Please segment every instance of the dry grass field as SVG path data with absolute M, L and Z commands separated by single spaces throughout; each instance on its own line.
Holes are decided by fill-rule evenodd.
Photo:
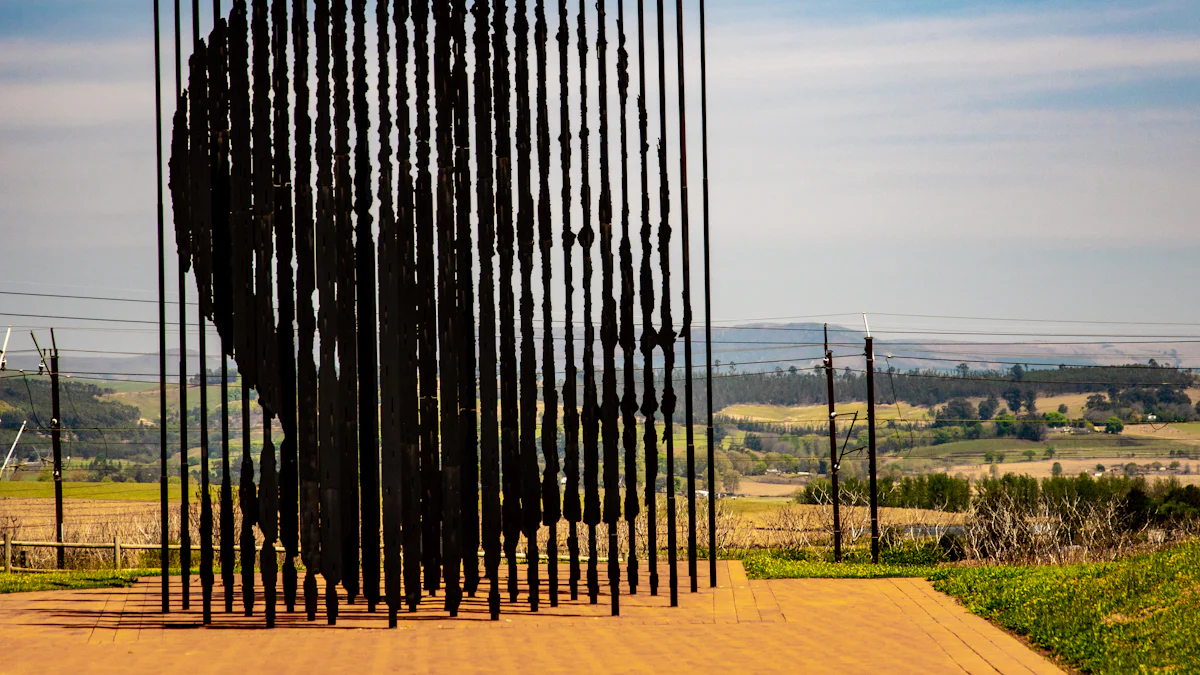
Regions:
M 1073 476 L 1083 473 L 1096 474 L 1096 465 L 1104 465 L 1107 475 L 1125 475 L 1120 469 L 1132 460 L 1127 457 L 1090 457 L 1090 458 L 1025 461 L 994 465 L 998 474 L 1010 473 L 1025 474 L 1038 478 L 1051 478 L 1053 466 L 1056 462 L 1062 466 L 1062 475 Z M 1183 465 L 1191 465 L 1193 474 L 1172 474 L 1165 470 L 1143 474 L 1148 481 L 1173 478 L 1183 485 L 1200 485 L 1200 474 L 1194 473 L 1200 469 L 1200 462 L 1189 462 L 1183 460 Z M 990 465 L 972 464 L 953 465 L 948 469 L 948 473 L 975 478 L 987 477 L 991 475 Z M 1148 460 L 1139 457 L 1135 462 L 1140 465 L 1147 464 Z M 1169 463 L 1168 458 L 1158 460 L 1166 467 Z

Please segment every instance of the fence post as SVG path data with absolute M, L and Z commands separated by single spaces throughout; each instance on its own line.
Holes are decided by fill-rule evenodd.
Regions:
M 114 542 L 113 546 L 114 552 L 114 565 L 116 570 L 119 571 L 122 569 L 122 551 L 119 536 L 114 536 Z
M 4 563 L 4 573 L 11 573 L 12 563 L 11 533 L 5 532 L 3 535 Z

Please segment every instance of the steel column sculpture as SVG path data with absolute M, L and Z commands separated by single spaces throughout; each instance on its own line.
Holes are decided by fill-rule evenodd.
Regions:
M 639 587 L 640 514 L 645 514 L 651 596 L 658 593 L 659 412 L 665 422 L 668 557 L 672 605 L 677 603 L 674 453 L 675 372 L 671 258 L 681 253 L 688 274 L 686 152 L 680 152 L 682 246 L 673 249 L 667 141 L 664 4 L 658 6 L 659 115 L 657 252 L 651 210 L 643 3 L 638 1 L 638 118 L 641 225 L 639 245 L 632 231 L 628 110 L 631 78 L 623 0 L 617 0 L 617 54 L 611 63 L 605 1 L 595 6 L 596 35 L 589 34 L 587 2 L 571 17 L 566 0 L 558 1 L 558 154 L 552 152 L 546 0 L 466 4 L 465 0 L 376 1 L 377 64 L 367 64 L 367 0 L 315 0 L 310 27 L 308 0 L 234 0 L 227 23 L 214 2 L 215 24 L 206 41 L 195 25 L 187 88 L 179 87 L 170 148 L 170 189 L 182 279 L 196 272 L 202 367 L 210 321 L 222 343 L 221 568 L 227 610 L 233 608 L 234 541 L 240 538 L 243 611 L 253 614 L 261 582 L 267 626 L 276 623 L 278 541 L 283 547 L 283 605 L 291 612 L 297 591 L 297 555 L 304 564 L 305 616 L 317 618 L 318 573 L 325 579 L 326 621 L 337 623 L 340 601 L 387 602 L 389 626 L 445 585 L 444 609 L 453 616 L 486 578 L 488 613 L 495 620 L 502 610 L 500 558 L 508 559 L 509 601 L 518 597 L 518 555 L 523 537 L 531 609 L 541 604 L 540 530 L 548 529 L 546 577 L 551 607 L 559 604 L 559 521 L 566 518 L 571 600 L 579 599 L 580 521 L 588 527 L 588 597 L 598 604 L 600 559 L 607 549 L 610 610 L 618 614 L 622 555 L 630 594 Z M 205 622 L 211 621 L 214 552 L 206 369 L 201 371 L 201 573 Z M 235 533 L 228 445 L 228 360 L 234 358 L 241 386 L 241 533 Z M 620 240 L 616 233 L 609 83 L 615 73 L 619 119 Z M 689 571 L 695 588 L 696 539 L 694 445 L 688 424 Z M 691 423 L 690 282 L 683 285 L 686 421 Z M 561 236 L 564 324 L 554 314 L 555 235 Z M 599 120 L 598 194 L 592 195 L 592 114 Z M 251 445 L 252 399 L 257 400 L 263 424 L 261 455 Z M 576 352 L 576 280 L 582 284 L 582 359 Z M 686 141 L 682 60 L 679 66 L 681 151 Z M 559 205 L 553 203 L 550 179 L 557 160 L 562 182 Z M 575 232 L 572 182 L 578 172 L 581 225 Z M 595 42 L 596 100 L 589 100 L 588 68 Z M 677 46 L 683 58 L 682 2 L 676 2 Z M 573 69 L 580 105 L 575 118 L 570 104 Z M 315 97 L 310 99 L 310 39 L 315 67 Z M 658 364 L 664 369 L 661 402 L 655 385 Z M 575 30 L 578 64 L 571 61 L 570 31 Z M 713 448 L 709 441 L 710 537 Z M 623 519 L 628 550 L 619 547 Z

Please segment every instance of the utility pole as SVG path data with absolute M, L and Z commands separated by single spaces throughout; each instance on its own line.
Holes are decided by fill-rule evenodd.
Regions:
M 0 349 L 0 370 L 4 370 L 6 367 L 6 356 L 9 339 L 11 335 L 11 325 L 7 329 L 3 345 Z
M 23 421 L 22 425 L 19 430 L 9 451 L 4 462 L 3 467 L 0 467 L 0 478 L 2 480 L 12 455 L 13 454 L 21 436 L 27 425 L 27 421 Z
M 826 373 L 829 421 L 830 455 L 830 471 L 832 490 L 834 553 L 836 562 L 841 562 L 841 538 L 838 475 L 838 446 L 836 428 L 836 419 L 834 383 L 833 356 L 828 346 L 828 327 L 825 323 L 824 332 L 824 340 L 825 352 L 824 365 Z
M 878 505 L 875 414 L 873 338 L 870 334 L 865 312 L 863 316 L 866 333 L 865 340 L 865 347 L 867 386 L 868 443 L 869 455 L 869 474 L 870 508 L 872 543 L 871 542 L 872 561 L 875 565 L 879 563 L 880 534 L 878 518 Z
M 61 545 L 57 547 L 57 569 L 63 569 L 65 565 L 65 550 L 62 545 L 64 528 L 62 474 L 60 391 L 58 352 L 53 328 L 51 331 L 52 347 L 48 354 L 49 362 L 47 366 L 51 380 L 52 398 L 52 417 L 50 426 L 53 458 L 53 479 L 55 488 L 56 542 Z M 47 354 L 40 349 L 34 336 L 33 340 L 45 366 Z

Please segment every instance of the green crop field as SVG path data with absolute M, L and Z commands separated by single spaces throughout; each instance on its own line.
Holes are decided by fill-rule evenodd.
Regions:
M 160 494 L 159 483 L 72 482 L 63 482 L 64 499 L 92 499 L 134 501 L 158 501 Z M 54 483 L 47 481 L 0 481 L 0 498 L 43 499 L 54 499 Z M 173 501 L 179 501 L 179 485 L 171 482 L 168 486 L 168 498 Z

